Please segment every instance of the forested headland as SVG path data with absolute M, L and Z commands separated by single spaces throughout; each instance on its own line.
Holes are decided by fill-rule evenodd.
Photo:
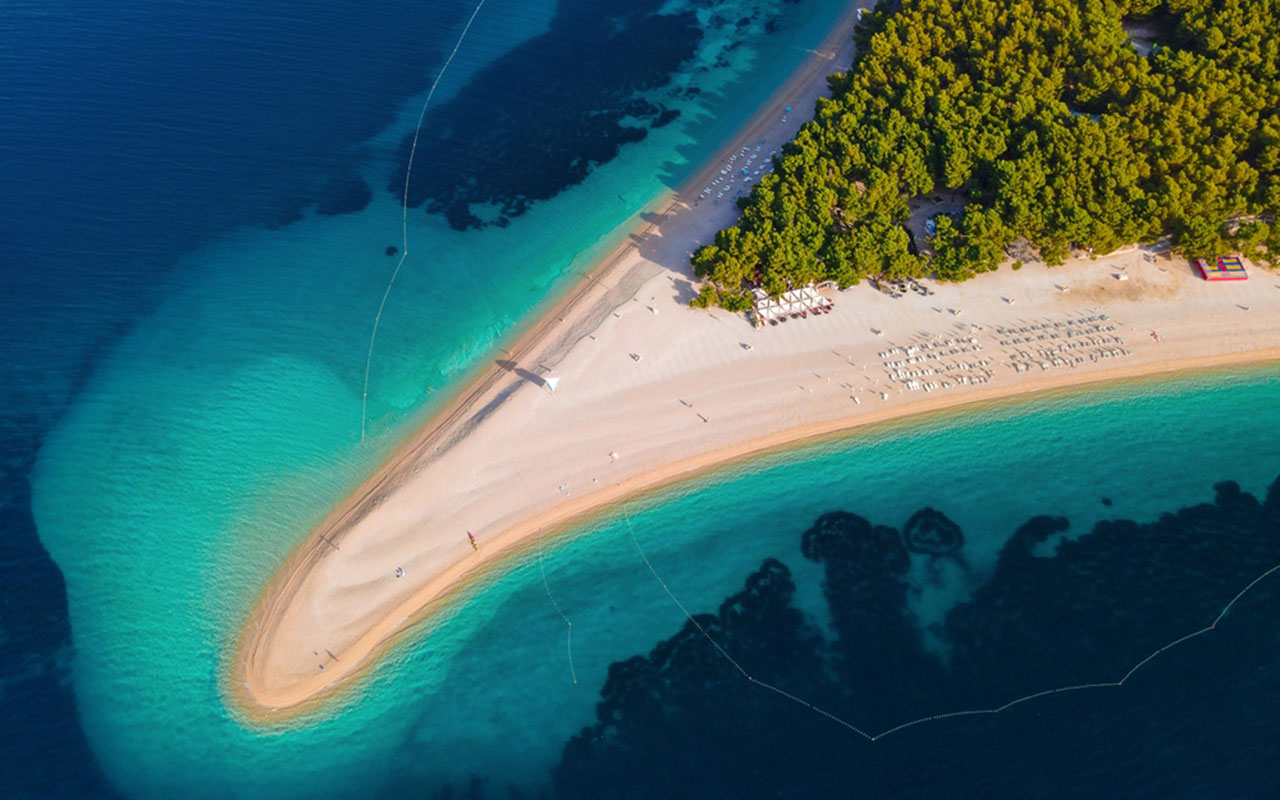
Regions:
M 1280 45 L 1280 0 L 903 0 L 895 10 L 883 3 L 858 25 L 858 56 L 848 72 L 830 76 L 831 99 L 819 99 L 815 114 L 740 204 L 741 218 L 692 255 L 694 270 L 706 283 L 694 305 L 750 306 L 745 282 L 757 281 L 772 294 L 822 279 L 849 286 L 868 276 L 925 276 L 956 282 L 999 267 L 1015 245 L 1059 265 L 1076 249 L 1102 255 L 1130 243 L 1169 238 L 1174 249 L 1192 258 L 1239 250 L 1265 262 L 1280 252 Z M 957 218 L 939 216 L 925 256 L 914 252 L 906 227 L 913 199 L 956 191 L 965 204 Z

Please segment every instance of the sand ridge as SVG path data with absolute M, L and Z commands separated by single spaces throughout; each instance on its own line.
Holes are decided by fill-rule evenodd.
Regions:
M 689 309 L 688 253 L 735 217 L 731 203 L 689 202 L 720 173 L 728 153 L 789 138 L 799 120 L 782 123 L 781 107 L 803 105 L 825 91 L 825 75 L 851 60 L 850 17 L 716 160 L 692 179 L 647 223 L 542 316 L 301 543 L 264 590 L 245 625 L 232 660 L 231 695 L 250 719 L 279 721 L 299 712 L 375 660 L 382 647 L 465 580 L 529 543 L 531 538 L 635 494 L 714 466 L 799 441 L 876 422 L 1014 395 L 1177 369 L 1280 358 L 1280 279 L 1262 269 L 1238 284 L 1206 284 L 1182 261 L 1130 252 L 1050 269 L 1040 265 L 988 274 L 960 286 L 930 284 L 936 294 L 893 299 L 866 286 L 831 293 L 834 311 L 756 330 L 740 316 Z M 554 395 L 543 381 L 550 375 L 561 381 Z

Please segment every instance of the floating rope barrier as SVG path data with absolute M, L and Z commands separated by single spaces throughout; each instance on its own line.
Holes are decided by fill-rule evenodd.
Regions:
M 773 692 L 815 712 L 873 742 L 876 737 L 872 736 L 859 728 L 815 705 L 784 690 L 754 677 L 719 644 L 678 599 L 656 570 L 635 535 L 629 516 L 624 507 L 624 514 L 631 539 L 636 549 L 650 572 L 662 587 L 665 593 L 710 644 L 750 683 Z
M 1052 695 L 1090 689 L 1119 688 L 1141 668 L 1168 650 L 1214 630 L 1235 604 L 1259 583 L 1280 569 L 1279 563 L 1256 577 L 1238 593 L 1222 610 L 1210 625 L 1168 642 L 1139 661 L 1117 681 L 1099 682 L 1053 688 L 1020 697 L 994 708 L 960 710 L 927 716 L 905 722 L 873 735 L 816 705 L 754 677 L 717 642 L 678 599 L 654 567 L 635 535 L 629 515 L 624 506 L 624 516 L 631 540 L 646 566 L 671 600 L 712 646 L 750 683 L 773 692 L 806 708 L 846 728 L 871 742 L 877 741 L 887 736 L 921 724 L 959 717 L 997 714 L 1020 704 Z
M 543 553 L 542 538 L 538 536 L 538 563 L 542 581 L 546 594 L 552 605 L 566 624 L 567 628 L 566 646 L 568 662 L 571 678 L 574 685 L 578 684 L 573 660 L 572 647 L 572 623 L 551 592 L 546 576 L 543 560 Z
M 474 9 L 448 57 L 440 69 L 431 85 L 420 111 L 415 128 L 407 163 L 402 198 L 402 243 L 400 256 L 387 285 L 375 316 L 366 359 L 362 391 L 362 405 L 360 441 L 364 440 L 366 434 L 368 389 L 371 361 L 381 317 L 391 290 L 409 254 L 407 228 L 408 194 L 415 155 L 426 111 L 439 84 L 460 48 L 479 12 L 487 0 L 480 0 Z
M 566 647 L 569 670 L 573 684 L 578 684 L 572 651 L 572 622 L 554 596 L 550 588 L 546 575 L 544 563 L 544 552 L 543 537 L 539 536 L 537 540 L 537 555 L 540 574 L 544 590 L 550 602 L 555 610 L 564 621 L 567 627 L 566 642 Z M 529 485 L 518 471 L 516 475 L 524 487 L 529 491 Z

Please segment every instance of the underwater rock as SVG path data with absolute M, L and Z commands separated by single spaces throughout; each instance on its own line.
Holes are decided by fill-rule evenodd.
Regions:
M 908 559 L 896 530 L 883 526 L 872 526 L 866 518 L 847 512 L 839 511 L 822 514 L 802 536 L 801 551 L 806 558 L 824 563 L 845 562 L 863 572 L 867 566 L 874 573 L 904 573 L 908 566 Z
M 662 128 L 679 117 L 681 113 L 678 109 L 666 109 L 657 116 L 651 124 L 653 129 Z
M 622 146 L 644 139 L 649 129 L 670 123 L 676 116 L 644 97 L 670 84 L 672 75 L 694 55 L 704 33 L 691 9 L 657 14 L 626 0 L 603 0 L 590 4 L 560 4 L 549 31 L 527 41 L 475 73 L 464 90 L 425 114 L 406 191 L 405 168 L 415 139 L 411 133 L 402 140 L 400 157 L 387 177 L 387 191 L 430 214 L 441 214 L 453 229 L 483 228 L 494 223 L 471 212 L 471 208 L 489 207 L 508 220 L 521 215 L 533 205 L 583 181 L 594 167 L 614 159 Z M 577 48 L 563 45 L 566 38 L 588 42 L 615 55 L 592 70 L 583 71 Z M 494 106 L 492 96 L 524 97 L 524 102 Z
M 271 230 L 277 230 L 288 226 L 302 219 L 308 203 L 305 199 L 297 197 L 291 197 L 286 199 L 276 208 L 272 212 L 266 221 L 266 227 Z
M 552 775 L 556 797 L 665 798 L 744 796 L 777 796 L 796 769 L 817 769 L 823 756 L 813 747 L 788 753 L 773 737 L 759 735 L 762 729 L 829 734 L 830 724 L 776 693 L 816 695 L 824 681 L 818 636 L 792 604 L 795 586 L 787 566 L 769 558 L 746 580 L 744 589 L 725 600 L 716 614 L 698 614 L 646 655 L 611 664 L 597 711 L 597 721 L 566 743 L 562 760 Z M 750 683 L 728 658 L 750 671 L 753 681 L 774 688 L 773 692 Z
M 963 533 L 957 524 L 940 512 L 930 507 L 926 507 L 913 514 L 909 519 L 903 529 L 903 539 L 908 550 L 915 553 L 939 556 L 957 554 L 964 545 Z
M 332 216 L 362 211 L 372 201 L 372 193 L 370 188 L 360 176 L 351 175 L 329 181 L 322 190 L 317 206 L 317 213 L 324 216 Z
M 1033 554 L 1040 544 L 1069 528 L 1066 518 L 1039 515 L 1020 526 L 1005 545 L 987 582 L 948 613 L 942 631 L 946 662 L 925 647 L 907 609 L 909 556 L 903 540 L 934 551 L 964 540 L 958 525 L 930 508 L 913 513 L 904 535 L 849 512 L 824 513 L 801 537 L 803 555 L 825 566 L 823 589 L 834 636 L 821 637 L 792 604 L 795 587 L 786 565 L 769 558 L 715 614 L 701 614 L 645 655 L 611 665 L 595 722 L 568 741 L 552 778 L 551 797 L 683 798 L 847 796 L 850 786 L 889 780 L 896 786 L 926 763 L 933 784 L 975 783 L 965 797 L 990 791 L 991 769 L 972 772 L 970 759 L 982 758 L 996 729 L 1002 732 L 1006 760 L 1024 758 L 1023 736 L 1046 735 L 1068 725 L 1060 740 L 1070 755 L 1047 750 L 1044 758 L 1068 757 L 1083 769 L 1114 753 L 1115 763 L 1102 770 L 1111 776 L 1132 765 L 1131 731 L 1166 738 L 1169 718 L 1151 715 L 1164 690 L 1202 686 L 1152 684 L 1146 665 L 1118 709 L 1112 695 L 1061 694 L 1005 716 L 923 723 L 892 735 L 907 745 L 871 745 L 831 716 L 873 734 L 934 715 L 997 707 L 1019 698 L 1084 683 L 1115 681 L 1158 649 L 1209 624 L 1250 580 L 1280 562 L 1280 477 L 1262 503 L 1233 483 L 1218 483 L 1214 502 L 1183 507 L 1148 523 L 1108 519 L 1045 558 Z M 1241 631 L 1264 630 L 1278 585 L 1261 583 L 1223 618 Z M 1025 787 L 1034 786 L 1042 772 L 1024 769 Z M 1110 735 L 1113 747 L 1095 745 L 1092 737 Z M 1201 718 L 1193 716 L 1181 732 L 1190 735 Z M 1034 796 L 1020 789 L 1000 796 Z

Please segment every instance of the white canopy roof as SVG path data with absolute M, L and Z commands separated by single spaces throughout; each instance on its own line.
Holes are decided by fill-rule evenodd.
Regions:
M 775 298 L 770 298 L 764 290 L 759 288 L 753 290 L 755 301 L 755 311 L 762 320 L 766 321 L 783 317 L 819 306 L 829 302 L 820 295 L 812 284 L 800 288 L 790 290 Z

